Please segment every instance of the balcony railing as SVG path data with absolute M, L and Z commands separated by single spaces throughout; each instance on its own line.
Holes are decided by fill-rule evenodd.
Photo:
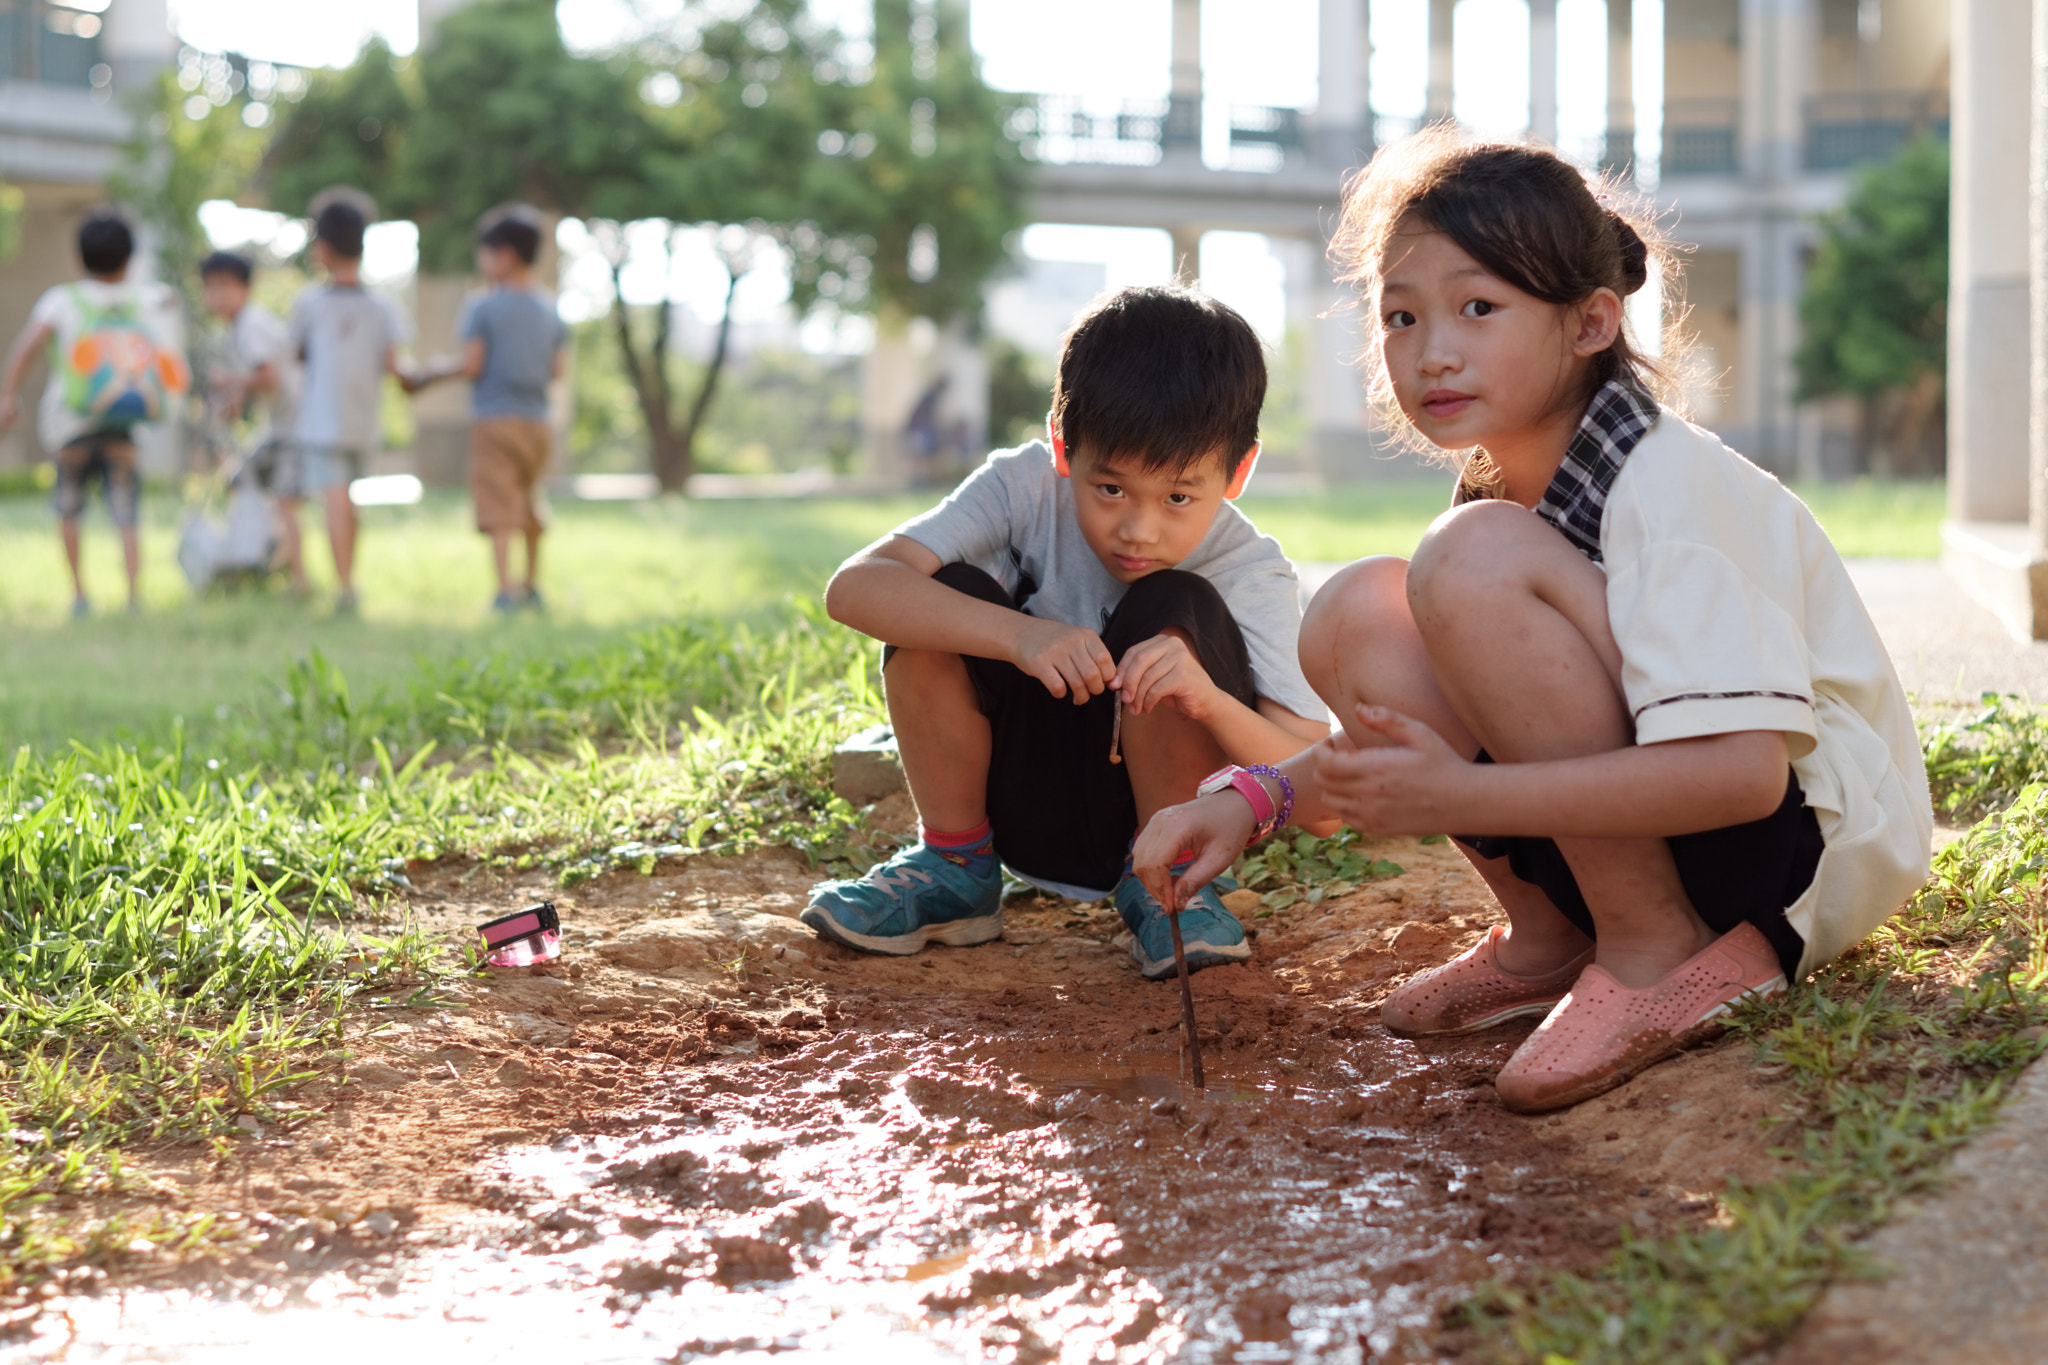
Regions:
M 1009 119 L 1007 129 L 1029 158 L 1045 162 L 1146 166 L 1158 164 L 1171 148 L 1198 149 L 1202 144 L 1203 112 L 1200 102 L 1183 97 L 1149 100 L 1103 101 L 1068 95 L 1025 96 Z M 1275 170 L 1304 147 L 1300 110 L 1289 107 L 1231 105 L 1228 111 L 1232 169 Z
M 1813 170 L 1842 170 L 1869 162 L 1887 160 L 1910 142 L 1926 137 L 1945 142 L 1949 135 L 1949 102 L 1946 92 L 1855 92 L 1817 96 L 1806 100 L 1806 165 Z
M 1735 175 L 1739 165 L 1737 151 L 1740 105 L 1736 99 L 1684 99 L 1666 101 L 1660 173 L 1665 176 Z

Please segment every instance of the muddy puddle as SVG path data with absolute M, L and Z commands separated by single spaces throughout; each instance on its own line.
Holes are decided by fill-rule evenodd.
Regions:
M 1336 902 L 1260 919 L 1256 961 L 1193 978 L 1209 1088 L 1186 1085 L 1174 988 L 1139 981 L 1110 912 L 1041 900 L 1011 903 L 1004 942 L 897 961 L 860 957 L 812 939 L 792 920 L 810 876 L 787 854 L 676 866 L 579 887 L 563 963 L 474 983 L 459 1008 L 420 1013 L 362 1041 L 347 1070 L 305 1090 L 303 1124 L 250 1137 L 229 1160 L 169 1149 L 145 1159 L 165 1210 L 212 1212 L 235 1235 L 212 1260 L 111 1264 L 93 1293 L 56 1294 L 20 1313 L 0 1361 L 450 1360 L 1335 1361 L 1459 1359 L 1470 1343 L 1443 1313 L 1481 1280 L 1527 1266 L 1584 1266 L 1630 1229 L 1648 1235 L 1708 1218 L 1725 1177 L 1769 1174 L 1760 1116 L 1778 1102 L 1738 1046 L 1703 1049 L 1568 1115 L 1532 1121 L 1502 1111 L 1490 1084 L 1527 1025 L 1438 1046 L 1394 1039 L 1376 1027 L 1376 1002 L 1393 983 L 1459 949 L 1491 918 L 1484 895 L 1447 849 L 1388 841 L 1407 872 Z M 418 912 L 467 923 L 523 888 L 456 873 L 425 884 Z

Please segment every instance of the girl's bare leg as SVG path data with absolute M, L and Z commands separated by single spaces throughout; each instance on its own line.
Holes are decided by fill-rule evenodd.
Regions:
M 1385 706 L 1426 723 L 1469 760 L 1481 747 L 1458 717 L 1436 681 L 1428 654 L 1407 600 L 1408 561 L 1386 555 L 1358 561 L 1336 574 L 1315 597 L 1304 616 L 1299 655 L 1309 682 L 1342 721 L 1351 740 L 1362 745 L 1382 742 L 1377 734 L 1358 727 L 1353 707 L 1360 703 Z M 1513 875 L 1506 858 L 1485 859 L 1463 844 L 1457 846 L 1487 884 L 1509 918 L 1509 932 L 1497 948 L 1496 959 L 1505 970 L 1531 976 L 1552 971 L 1582 954 L 1588 938 L 1535 886 Z

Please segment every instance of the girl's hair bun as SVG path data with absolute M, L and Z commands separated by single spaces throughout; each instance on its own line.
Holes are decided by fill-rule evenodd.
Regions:
M 1644 286 L 1648 277 L 1648 247 L 1636 230 L 1621 213 L 1609 209 L 1608 214 L 1615 232 L 1620 253 L 1622 294 L 1632 295 Z

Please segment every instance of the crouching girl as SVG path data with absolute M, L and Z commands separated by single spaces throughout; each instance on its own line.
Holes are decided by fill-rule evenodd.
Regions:
M 1467 1034 L 1524 1015 L 1544 1019 L 1498 1076 L 1506 1106 L 1529 1113 L 1583 1101 L 1671 1054 L 1745 995 L 1775 993 L 1864 937 L 1925 880 L 1932 816 L 1915 728 L 1897 675 L 1838 555 L 1803 504 L 1777 481 L 1654 399 L 1666 376 L 1631 343 L 1622 301 L 1670 263 L 1653 227 L 1610 205 L 1579 171 L 1540 148 L 1475 143 L 1435 129 L 1386 150 L 1349 189 L 1337 250 L 1378 334 L 1369 361 L 1375 394 L 1433 447 L 1462 453 L 1455 505 L 1434 523 L 1410 561 L 1376 557 L 1348 566 L 1315 597 L 1300 634 L 1303 670 L 1345 729 L 1283 765 L 1158 814 L 1137 842 L 1134 866 L 1163 904 L 1174 907 L 1224 869 L 1255 830 L 1289 807 L 1295 822 L 1334 817 L 1377 834 L 1452 831 L 1507 915 L 1464 955 L 1408 981 L 1384 1001 L 1383 1022 L 1401 1035 Z M 1176 879 L 1169 869 L 1186 849 L 1198 854 Z

